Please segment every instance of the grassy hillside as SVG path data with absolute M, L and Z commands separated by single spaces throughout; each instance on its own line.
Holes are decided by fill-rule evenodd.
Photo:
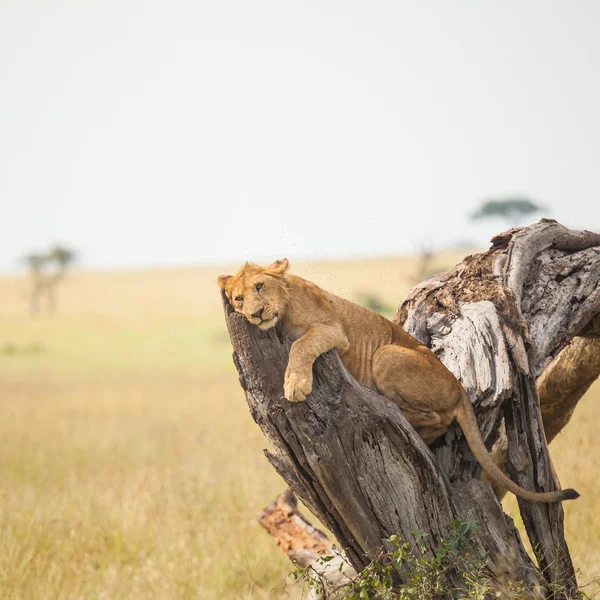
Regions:
M 81 272 L 70 275 L 58 291 L 58 314 L 31 319 L 27 313 L 28 280 L 24 277 L 0 277 L 0 587 L 3 597 L 18 599 L 64 598 L 133 599 L 160 598 L 299 598 L 300 590 L 284 586 L 289 563 L 255 521 L 255 516 L 284 486 L 262 455 L 266 441 L 251 419 L 232 364 L 215 277 L 227 269 L 207 268 L 104 273 Z M 572 422 L 552 445 L 554 464 L 563 481 L 583 493 L 581 500 L 565 504 L 567 536 L 583 582 L 600 573 L 600 529 L 596 456 L 600 447 L 598 439 L 600 388 L 597 384 L 582 402 Z M 392 310 L 415 279 L 416 264 L 409 258 L 291 264 L 294 271 L 345 297 L 358 300 L 368 294 Z M 462 256 L 446 256 L 437 266 L 447 268 Z M 509 497 L 505 505 L 516 516 L 516 503 Z

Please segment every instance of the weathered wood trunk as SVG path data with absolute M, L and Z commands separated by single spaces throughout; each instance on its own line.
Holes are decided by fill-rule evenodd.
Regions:
M 519 502 L 519 507 L 542 573 L 534 568 L 510 519 L 505 515 L 489 484 L 479 478 L 480 469 L 456 424 L 428 449 L 392 402 L 356 383 L 333 351 L 316 360 L 314 390 L 305 403 L 289 403 L 282 397 L 283 380 L 290 344 L 272 331 L 265 333 L 252 326 L 224 302 L 235 360 L 253 417 L 276 450 L 266 456 L 294 492 L 333 533 L 357 572 L 364 568 L 394 533 L 409 541 L 419 529 L 426 531 L 425 545 L 430 552 L 448 535 L 447 524 L 455 518 L 480 520 L 479 542 L 485 550 L 494 587 L 510 597 L 509 581 L 517 581 L 528 587 L 532 598 L 543 597 L 542 587 L 558 583 L 565 592 L 555 597 L 576 597 L 577 584 L 564 535 L 562 505 Z M 585 387 L 574 383 L 558 401 L 546 398 L 546 407 L 555 406 L 542 421 L 535 381 L 576 335 L 597 336 L 600 307 L 600 235 L 569 230 L 555 222 L 546 220 L 526 228 L 514 229 L 495 237 L 490 251 L 468 257 L 451 271 L 420 283 L 405 297 L 394 320 L 431 349 L 462 383 L 473 402 L 484 439 L 489 449 L 505 434 L 499 454 L 512 478 L 524 487 L 544 492 L 559 486 L 549 458 L 544 428 L 563 426 Z M 581 363 L 589 381 L 598 365 L 593 357 Z

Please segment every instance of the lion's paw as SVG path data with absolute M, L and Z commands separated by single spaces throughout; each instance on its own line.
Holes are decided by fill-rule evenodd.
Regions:
M 306 397 L 312 392 L 313 380 L 312 373 L 303 373 L 287 370 L 285 375 L 284 390 L 285 397 L 288 401 L 295 402 L 305 401 Z

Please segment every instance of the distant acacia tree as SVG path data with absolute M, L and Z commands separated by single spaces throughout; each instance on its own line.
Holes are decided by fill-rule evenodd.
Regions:
M 532 200 L 526 197 L 505 197 L 507 198 L 490 199 L 483 201 L 481 205 L 470 215 L 470 220 L 478 220 L 496 217 L 504 218 L 511 226 L 515 226 L 519 224 L 524 217 L 548 210 L 545 207 L 538 204 Z
M 62 280 L 67 269 L 76 260 L 76 252 L 60 245 L 54 245 L 45 253 L 40 254 L 35 253 L 24 256 L 24 262 L 28 265 L 32 279 L 30 305 L 31 315 L 39 315 L 41 298 L 46 295 L 48 310 L 54 313 L 56 309 L 56 300 L 55 289 L 58 282 Z
M 44 289 L 44 275 L 43 270 L 46 260 L 46 256 L 39 254 L 30 254 L 25 256 L 23 260 L 29 268 L 32 279 L 32 284 L 30 302 L 30 311 L 32 315 L 37 315 L 39 312 L 39 308 L 40 298 Z

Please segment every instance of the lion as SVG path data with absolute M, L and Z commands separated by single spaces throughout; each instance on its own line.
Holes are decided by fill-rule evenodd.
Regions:
M 235 311 L 245 316 L 248 321 L 263 331 L 276 327 L 293 341 L 284 380 L 284 397 L 291 402 L 305 401 L 313 386 L 313 364 L 318 356 L 335 348 L 348 371 L 362 385 L 384 396 L 398 405 L 406 419 L 428 445 L 444 434 L 454 420 L 458 421 L 472 452 L 491 481 L 526 500 L 540 502 L 554 502 L 577 498 L 579 494 L 573 489 L 542 493 L 526 490 L 507 477 L 493 461 L 484 444 L 470 400 L 461 384 L 433 353 L 400 327 L 377 313 L 325 291 L 313 283 L 288 273 L 289 261 L 283 258 L 266 267 L 247 263 L 233 276 L 220 276 L 217 282 Z

